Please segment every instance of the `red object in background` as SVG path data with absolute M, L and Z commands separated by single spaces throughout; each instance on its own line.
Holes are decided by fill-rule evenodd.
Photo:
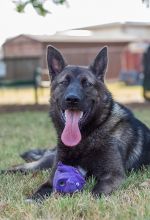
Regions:
M 142 71 L 142 54 L 140 53 L 135 53 L 134 51 L 134 53 L 128 50 L 125 50 L 122 55 L 122 69 L 125 71 L 130 72 L 128 71 L 133 71 L 133 70 L 139 73 Z

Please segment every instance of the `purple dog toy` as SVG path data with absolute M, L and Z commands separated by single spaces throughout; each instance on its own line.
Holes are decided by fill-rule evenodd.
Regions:
M 85 184 L 85 179 L 84 177 L 78 169 L 72 166 L 64 165 L 61 161 L 60 163 L 59 161 L 58 166 L 53 179 L 53 191 L 55 191 L 61 193 L 73 193 L 78 191 L 82 189 Z

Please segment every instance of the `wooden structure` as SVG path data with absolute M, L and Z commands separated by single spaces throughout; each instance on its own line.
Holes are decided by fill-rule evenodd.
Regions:
M 66 31 L 49 36 L 44 35 L 42 36 L 24 35 L 20 35 L 16 37 L 9 39 L 5 42 L 3 46 L 4 60 L 5 61 L 7 70 L 6 79 L 29 79 L 32 75 L 33 71 L 38 67 L 43 68 L 47 68 L 46 57 L 46 47 L 50 44 L 61 50 L 69 64 L 89 65 L 100 50 L 104 45 L 107 45 L 109 50 L 109 63 L 107 77 L 109 79 L 118 79 L 120 72 L 122 68 L 122 54 L 124 50 L 128 44 L 137 40 L 142 39 L 140 37 L 149 38 L 150 34 L 150 24 L 142 23 L 115 23 L 82 28 L 78 29 L 78 35 L 76 35 L 77 30 Z
M 4 55 L 4 60 L 6 64 L 6 79 L 16 79 L 18 80 L 23 79 L 25 80 L 30 78 L 35 68 L 39 67 L 43 69 L 47 68 L 46 57 L 46 51 L 47 45 L 51 44 L 55 47 L 61 50 L 69 64 L 87 65 L 91 64 L 91 63 L 97 54 L 103 46 L 107 45 L 109 50 L 109 64 L 107 76 L 110 79 L 117 79 L 121 68 L 121 54 L 124 48 L 127 44 L 127 42 L 79 42 L 75 41 L 69 42 L 56 42 L 51 39 L 47 40 L 38 39 L 34 36 L 21 35 L 17 37 L 9 40 L 3 45 Z
M 33 78 L 33 73 L 38 66 L 40 66 L 40 62 L 42 50 L 41 46 L 43 46 L 38 41 L 32 40 L 33 39 L 26 36 L 21 35 L 21 36 L 16 37 L 6 41 L 3 46 L 4 56 L 4 60 L 6 64 L 6 79 L 9 80 L 32 80 Z

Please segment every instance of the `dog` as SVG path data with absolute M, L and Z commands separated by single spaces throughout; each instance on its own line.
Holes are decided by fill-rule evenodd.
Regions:
M 21 155 L 28 163 L 8 169 L 7 172 L 22 172 L 35 171 L 41 169 L 46 169 L 52 167 L 52 171 L 51 176 L 48 181 L 41 185 L 30 198 L 37 200 L 50 196 L 52 189 L 52 185 L 53 177 L 59 161 L 67 165 L 71 165 L 77 167 L 81 167 L 86 173 L 87 178 L 91 176 L 95 178 L 96 182 L 92 192 L 93 196 L 109 195 L 120 186 L 124 179 L 127 171 L 139 169 L 141 166 L 150 164 L 150 129 L 136 118 L 131 111 L 124 106 L 113 100 L 112 95 L 105 85 L 104 80 L 108 62 L 107 47 L 102 48 L 92 63 L 87 67 L 67 64 L 61 52 L 52 46 L 48 46 L 47 59 L 49 72 L 51 83 L 50 114 L 53 123 L 57 133 L 57 146 L 53 150 L 31 151 Z

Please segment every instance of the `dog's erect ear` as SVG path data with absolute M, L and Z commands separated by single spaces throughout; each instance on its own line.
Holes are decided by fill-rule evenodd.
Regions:
M 49 72 L 51 80 L 53 80 L 57 74 L 58 74 L 63 70 L 66 65 L 66 63 L 61 53 L 55 48 L 51 46 L 48 46 L 47 51 L 47 60 Z
M 102 49 L 96 57 L 93 63 L 90 67 L 92 70 L 92 71 L 96 76 L 97 77 L 102 81 L 104 81 L 104 77 L 106 70 L 108 61 L 107 50 L 107 46 L 103 47 Z

